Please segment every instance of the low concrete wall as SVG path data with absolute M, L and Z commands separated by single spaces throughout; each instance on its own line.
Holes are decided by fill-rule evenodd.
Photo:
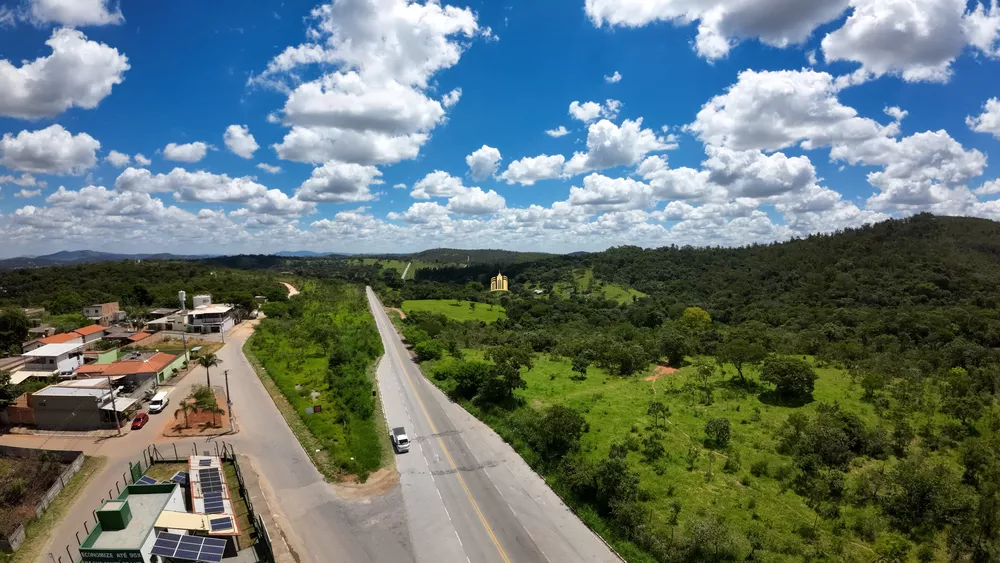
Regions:
M 85 458 L 82 451 L 43 450 L 5 446 L 0 446 L 0 453 L 3 457 L 24 458 L 35 455 L 42 451 L 59 456 L 61 462 L 70 464 L 57 478 L 54 483 L 35 506 L 35 518 L 41 517 L 69 481 L 82 467 Z M 9 536 L 0 535 L 0 551 L 13 552 L 21 545 L 26 536 L 23 523 Z

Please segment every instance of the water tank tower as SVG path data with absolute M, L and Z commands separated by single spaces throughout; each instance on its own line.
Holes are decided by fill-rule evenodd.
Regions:
M 178 292 L 178 297 L 180 305 L 182 310 L 186 309 L 186 293 L 183 289 Z
M 193 308 L 197 308 L 210 305 L 212 304 L 212 300 L 211 295 L 197 295 L 193 297 Z

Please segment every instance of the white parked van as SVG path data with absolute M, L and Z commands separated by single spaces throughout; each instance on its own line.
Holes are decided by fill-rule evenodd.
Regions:
M 149 413 L 153 414 L 161 412 L 166 407 L 169 402 L 169 398 L 167 392 L 158 392 L 151 400 L 149 406 Z

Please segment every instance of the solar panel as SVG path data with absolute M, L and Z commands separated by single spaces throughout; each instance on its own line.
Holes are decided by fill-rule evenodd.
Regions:
M 145 475 L 143 475 L 139 480 L 135 482 L 135 484 L 142 485 L 151 485 L 159 483 L 157 480 Z
M 211 466 L 213 460 L 209 459 L 203 459 L 199 460 L 199 466 Z
M 226 540 L 222 539 L 188 535 L 182 535 L 165 532 L 160 532 L 150 553 L 170 558 L 209 563 L 221 563 L 226 545 Z
M 231 517 L 226 517 L 222 518 L 216 518 L 210 519 L 211 531 L 216 532 L 234 529 L 233 522 Z
M 185 485 L 188 483 L 189 475 L 187 472 L 177 472 L 171 477 L 170 481 L 180 484 Z
M 220 470 L 216 468 L 204 469 L 199 470 L 199 478 L 202 493 L 205 494 L 212 492 L 221 492 L 225 490 L 222 478 L 222 474 Z

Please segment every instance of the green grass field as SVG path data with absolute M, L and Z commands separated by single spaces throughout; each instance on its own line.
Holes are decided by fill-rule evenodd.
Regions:
M 682 504 L 678 526 L 704 513 L 721 514 L 729 527 L 746 530 L 752 526 L 764 528 L 769 546 L 766 561 L 798 561 L 808 542 L 798 532 L 804 523 L 811 526 L 817 517 L 804 500 L 773 477 L 781 466 L 791 467 L 792 458 L 777 453 L 774 434 L 791 412 L 814 413 L 819 403 L 837 403 L 872 424 L 877 418 L 871 405 L 860 401 L 861 390 L 840 370 L 819 368 L 813 402 L 797 408 L 764 404 L 757 395 L 726 384 L 735 371 L 715 376 L 714 403 L 705 407 L 686 383 L 695 381 L 691 366 L 653 381 L 644 380 L 652 371 L 633 378 L 613 377 L 600 368 L 590 367 L 586 381 L 573 381 L 570 361 L 537 356 L 532 369 L 522 374 L 528 387 L 518 392 L 529 410 L 560 404 L 582 412 L 591 429 L 582 438 L 581 449 L 594 461 L 606 458 L 612 444 L 633 437 L 641 441 L 653 421 L 645 413 L 650 400 L 661 400 L 672 413 L 664 430 L 667 455 L 652 464 L 642 460 L 641 451 L 628 453 L 629 464 L 640 474 L 642 488 L 649 492 L 650 519 L 657 527 L 668 531 L 670 507 L 676 500 Z M 819 519 L 819 532 L 826 542 L 837 543 L 842 551 L 835 559 L 845 561 L 872 561 L 874 548 L 847 529 L 835 534 L 829 521 Z M 732 428 L 731 450 L 739 457 L 739 469 L 724 472 L 727 454 L 704 447 L 706 421 L 713 418 L 728 418 Z M 845 507 L 843 517 L 848 526 L 858 518 L 857 508 Z M 488 415 L 483 418 L 503 435 L 503 420 Z M 753 463 L 766 464 L 766 472 L 757 477 L 749 473 Z M 481 350 L 465 350 L 467 360 L 482 360 Z M 429 379 L 447 391 L 452 382 Z M 433 373 L 435 362 L 428 362 L 422 367 L 428 375 Z M 628 561 L 647 561 L 646 556 L 638 553 Z M 687 456 L 696 455 L 692 468 Z M 484 414 L 466 404 L 475 414 Z
M 415 311 L 425 311 L 445 315 L 450 319 L 461 322 L 470 321 L 481 321 L 490 323 L 506 317 L 504 308 L 498 305 L 492 305 L 480 303 L 475 303 L 475 309 L 470 309 L 468 301 L 445 300 L 412 300 L 402 302 L 402 309 L 407 315 Z
M 417 260 L 411 262 L 406 260 L 388 259 L 365 258 L 361 259 L 351 259 L 351 261 L 367 265 L 381 264 L 381 270 L 390 269 L 394 269 L 401 275 L 406 270 L 406 280 L 413 280 L 416 273 L 419 269 L 428 268 L 432 268 L 436 266 L 447 265 L 445 264 L 438 264 Z M 407 272 L 406 267 L 409 262 L 411 265 Z
M 605 282 L 595 278 L 592 268 L 578 269 L 573 272 L 574 283 L 562 282 L 554 283 L 553 292 L 564 298 L 569 298 L 571 288 L 578 294 L 600 295 L 607 299 L 623 304 L 632 302 L 634 297 L 638 298 L 645 297 L 646 294 L 637 290 L 617 284 Z

